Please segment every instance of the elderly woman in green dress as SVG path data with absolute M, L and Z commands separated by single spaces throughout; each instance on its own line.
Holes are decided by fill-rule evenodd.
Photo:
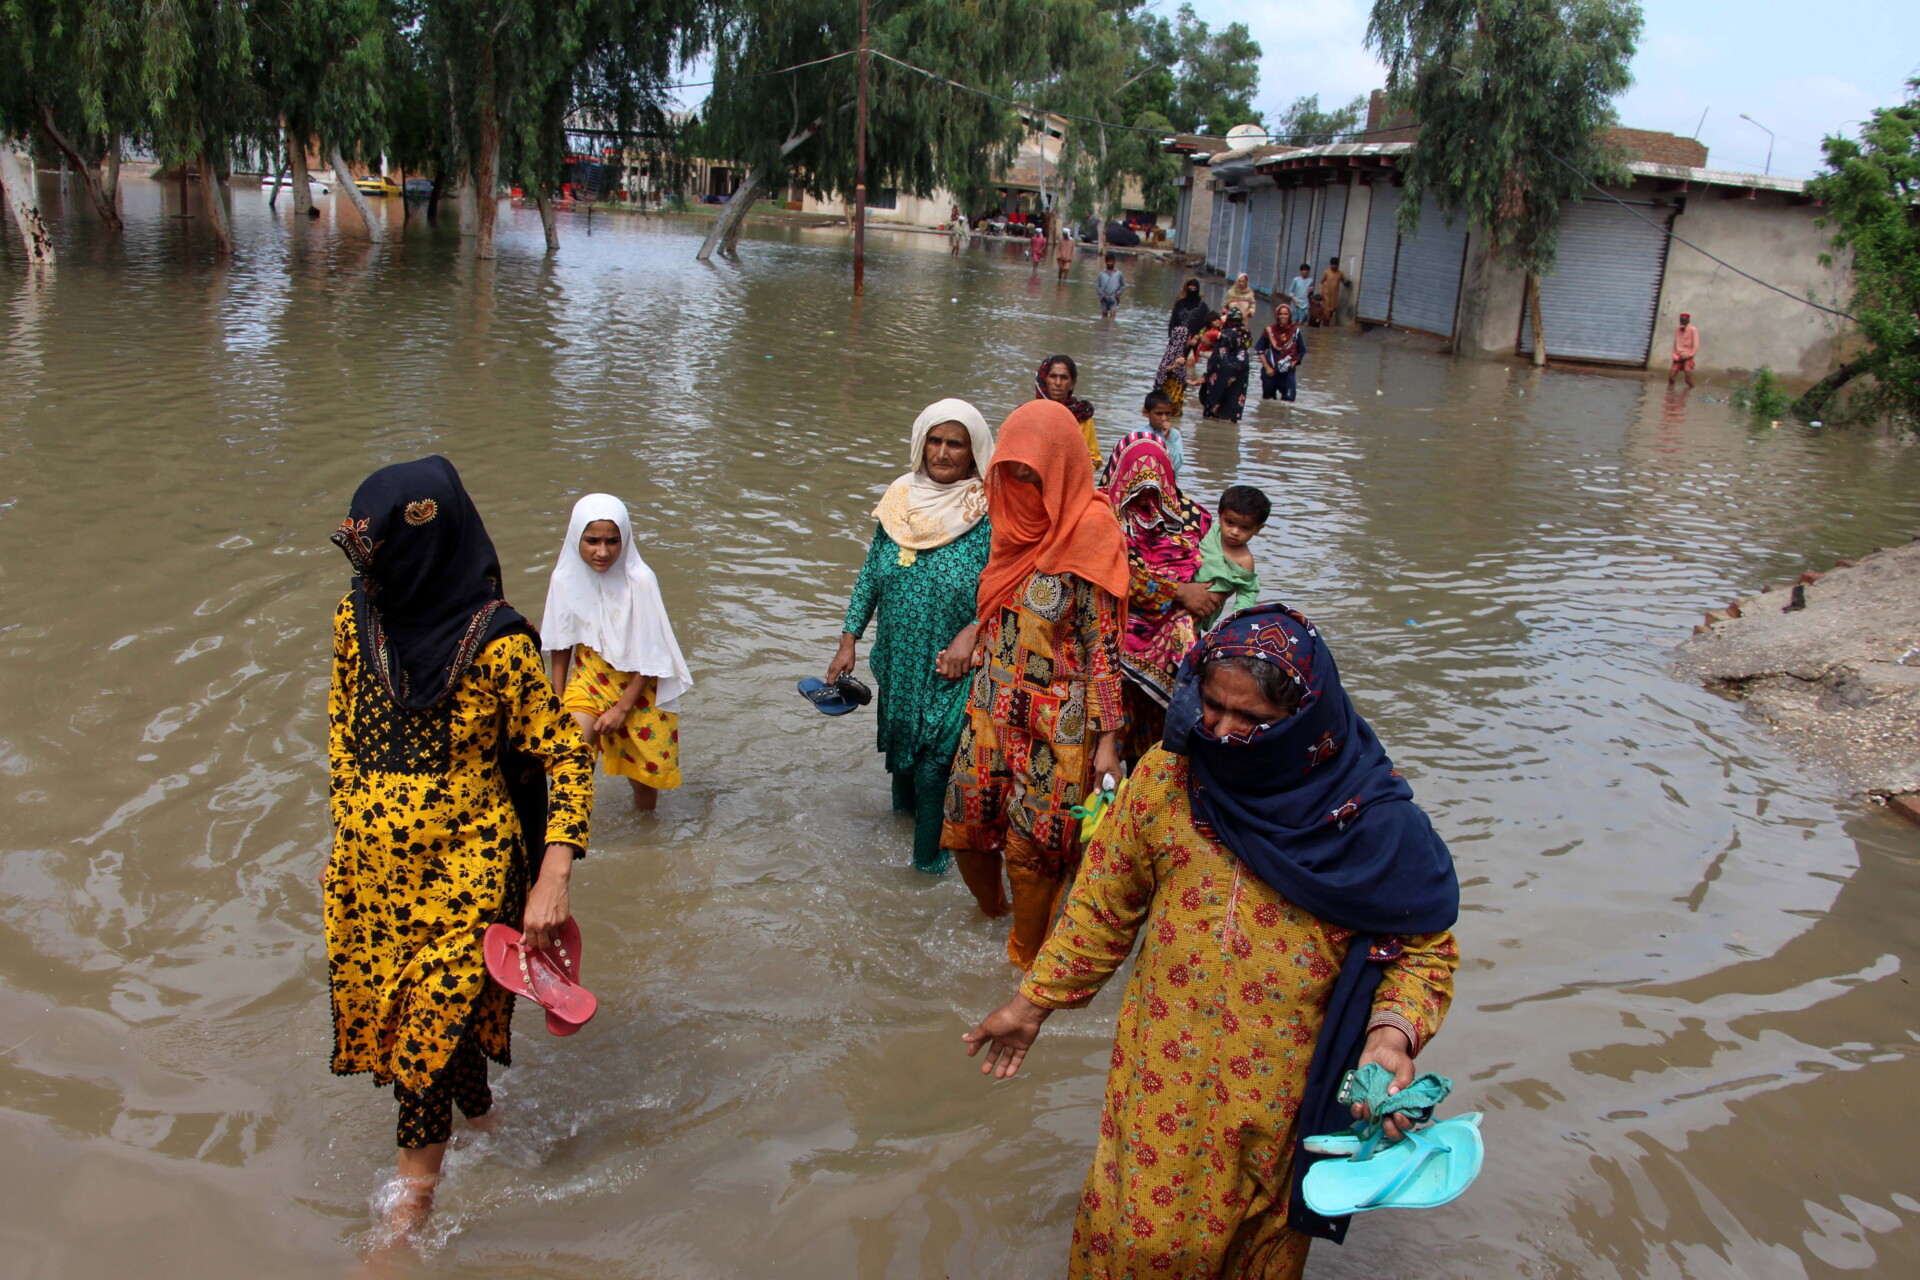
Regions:
M 915 817 L 914 866 L 935 874 L 947 869 L 948 855 L 939 847 L 947 779 L 964 719 L 964 703 L 976 629 L 976 588 L 991 545 L 983 478 L 991 461 L 994 438 L 979 411 L 963 400 L 945 399 L 924 409 L 912 427 L 910 471 L 891 484 L 873 513 L 879 522 L 845 616 L 843 635 L 825 676 L 829 684 L 854 668 L 857 642 L 877 613 L 878 629 L 868 661 L 878 686 L 878 748 L 892 777 L 894 809 Z

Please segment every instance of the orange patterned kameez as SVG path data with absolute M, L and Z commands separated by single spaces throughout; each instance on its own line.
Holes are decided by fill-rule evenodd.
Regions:
M 1140 939 L 1140 950 L 1119 1019 L 1097 1145 L 1076 1217 L 1069 1272 L 1077 1280 L 1298 1277 L 1311 1240 L 1285 1226 L 1295 1122 L 1324 1008 L 1353 934 L 1310 916 L 1245 869 L 1222 844 L 1196 830 L 1189 806 L 1187 759 L 1156 748 L 1141 760 L 1122 801 L 1086 852 L 1065 911 L 1020 990 L 1027 999 L 1054 1010 L 1086 1005 Z M 1401 937 L 1403 952 L 1386 970 L 1375 998 L 1373 1020 L 1410 1031 L 1417 1051 L 1436 1032 L 1450 1002 L 1458 954 L 1451 933 Z

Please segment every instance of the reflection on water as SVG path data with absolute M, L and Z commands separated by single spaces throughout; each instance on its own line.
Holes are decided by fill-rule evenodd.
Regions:
M 1115 999 L 1052 1023 L 1019 1081 L 988 1088 L 960 1055 L 958 1034 L 1013 987 L 996 938 L 957 881 L 913 874 L 866 717 L 822 721 L 790 689 L 827 662 L 881 486 L 904 468 L 906 429 L 925 402 L 960 394 L 997 420 L 1028 394 L 1039 355 L 1072 353 L 1107 439 L 1133 424 L 1179 276 L 1142 264 L 1117 325 L 1098 321 L 1089 268 L 1065 289 L 992 244 L 952 262 L 938 237 L 875 233 L 869 297 L 853 303 L 839 232 L 757 229 L 740 264 L 694 264 L 696 224 L 668 219 L 564 219 L 565 251 L 548 259 L 530 214 L 507 220 L 498 262 L 462 260 L 454 229 L 412 225 L 383 251 L 235 194 L 239 255 L 216 264 L 193 221 L 164 216 L 176 194 L 131 179 L 124 247 L 74 229 L 52 281 L 29 287 L 10 242 L 0 289 L 0 801 L 0 1194 L 0 1248 L 23 1275 L 337 1275 L 391 1155 L 391 1102 L 363 1082 L 330 1077 L 315 876 L 322 853 L 327 622 L 347 569 L 325 538 L 368 469 L 433 450 L 455 458 L 492 527 L 517 605 L 536 612 L 573 497 L 595 488 L 626 496 L 700 683 L 683 710 L 687 784 L 644 821 L 606 779 L 595 848 L 576 889 L 603 1015 L 585 1035 L 558 1042 L 524 1018 L 501 1131 L 453 1155 L 434 1269 L 525 1276 L 1026 1276 L 1058 1272 L 1094 1129 Z M 1209 503 L 1234 479 L 1266 487 L 1277 514 L 1255 546 L 1267 584 L 1326 625 L 1351 686 L 1456 850 L 1467 892 L 1459 1002 L 1424 1064 L 1460 1080 L 1459 1105 L 1486 1109 L 1491 1162 L 1476 1191 L 1447 1211 L 1366 1220 L 1311 1267 L 1321 1276 L 1913 1274 L 1920 1184 L 1900 1102 L 1920 1086 L 1910 965 L 1920 950 L 1920 834 L 1835 795 L 1730 704 L 1668 678 L 1666 653 L 1706 604 L 1920 530 L 1920 452 L 1871 436 L 1749 428 L 1703 391 L 1682 400 L 1636 378 L 1444 361 L 1399 338 L 1318 335 L 1296 406 L 1261 405 L 1238 427 L 1188 422 L 1191 489 Z

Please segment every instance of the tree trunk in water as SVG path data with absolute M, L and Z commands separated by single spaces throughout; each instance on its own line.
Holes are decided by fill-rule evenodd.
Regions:
M 199 166 L 204 197 L 214 238 L 216 252 L 223 256 L 231 255 L 233 248 L 231 229 L 220 178 L 207 152 L 202 150 L 199 155 Z
M 22 237 L 29 264 L 52 264 L 56 257 L 52 238 L 39 210 L 34 182 L 34 173 L 30 165 L 24 169 L 18 163 L 14 139 L 0 135 L 0 191 Z
M 63 155 L 63 181 L 69 167 L 77 169 L 81 176 L 89 198 L 102 221 L 117 232 L 124 230 L 124 225 L 115 207 L 102 188 L 96 170 L 78 151 L 72 142 L 59 130 L 50 109 L 43 104 L 40 110 L 41 125 Z
M 277 210 L 277 197 L 287 170 L 283 163 L 276 170 L 269 186 L 269 210 Z
M 1540 297 L 1539 277 L 1535 274 L 1529 273 L 1527 281 L 1532 344 L 1532 362 L 1535 367 L 1543 367 L 1546 362 L 1543 321 Z
M 121 144 L 119 135 L 115 133 L 109 136 L 106 153 L 103 159 L 103 187 L 109 204 L 117 210 Z
M 490 260 L 496 256 L 495 242 L 498 208 L 497 181 L 500 152 L 500 128 L 497 114 L 490 106 L 482 110 L 478 171 L 475 176 L 475 196 L 477 200 L 478 258 Z
M 335 144 L 329 151 L 329 157 L 334 171 L 336 184 L 341 186 L 365 225 L 369 239 L 375 243 L 382 243 L 385 239 L 383 226 L 377 222 L 364 194 L 360 192 L 339 146 Z
M 292 129 L 288 128 L 285 132 L 294 197 L 293 209 L 296 216 L 308 216 L 312 209 L 311 177 L 307 163 L 305 137 L 296 137 Z
M 471 173 L 463 173 L 456 184 L 456 204 L 462 239 L 471 239 L 478 235 L 478 207 Z
M 1822 414 L 1831 398 L 1850 381 L 1867 370 L 1867 360 L 1860 359 L 1849 362 L 1833 372 L 1812 387 L 1790 406 L 1790 410 L 1795 416 L 1808 420 L 1814 419 Z
M 766 169 L 756 165 L 743 179 L 720 212 L 696 256 L 699 261 L 709 261 L 716 248 L 728 255 L 735 253 L 741 228 L 752 204 L 766 187 Z
M 436 170 L 432 185 L 427 202 L 426 215 L 429 225 L 437 226 L 438 209 L 444 185 L 444 175 Z
M 696 256 L 699 261 L 709 261 L 717 246 L 730 255 L 735 251 L 741 226 L 752 203 L 768 185 L 770 173 L 764 168 L 756 165 L 736 189 L 709 232 Z M 816 134 L 822 124 L 822 120 L 816 120 L 783 142 L 780 154 L 783 159 Z M 843 104 L 842 111 L 852 104 Z
M 536 187 L 535 200 L 540 216 L 545 237 L 547 251 L 551 253 L 558 252 L 560 245 L 552 202 L 544 187 Z

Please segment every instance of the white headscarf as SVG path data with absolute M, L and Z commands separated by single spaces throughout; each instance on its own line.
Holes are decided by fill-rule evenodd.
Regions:
M 573 507 L 569 528 L 551 578 L 541 629 L 542 645 L 548 651 L 569 650 L 580 643 L 589 646 L 619 672 L 657 677 L 655 704 L 660 710 L 675 711 L 678 699 L 693 683 L 665 610 L 656 577 L 638 553 L 626 505 L 614 496 L 597 493 L 584 496 Z M 581 557 L 578 546 L 588 525 L 597 521 L 613 521 L 621 535 L 621 557 L 603 573 L 596 570 Z
M 911 433 L 911 470 L 892 483 L 873 513 L 893 541 L 905 550 L 926 551 L 948 544 L 972 529 L 988 513 L 983 478 L 988 472 L 994 447 L 993 435 L 981 413 L 967 401 L 949 398 L 928 406 L 916 419 Z M 936 482 L 925 472 L 924 451 L 927 436 L 935 426 L 956 421 L 967 429 L 972 445 L 975 474 L 951 483 Z

